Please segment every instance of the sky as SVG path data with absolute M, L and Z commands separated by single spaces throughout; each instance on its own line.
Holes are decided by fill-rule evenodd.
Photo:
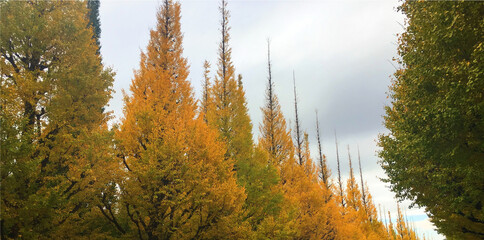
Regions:
M 313 157 L 317 150 L 315 112 L 317 108 L 322 132 L 323 153 L 327 156 L 329 167 L 336 176 L 336 164 L 335 131 L 338 139 L 342 176 L 345 180 L 349 176 L 348 147 L 353 161 L 357 159 L 358 147 L 360 151 L 364 178 L 368 185 L 376 206 L 381 205 L 382 210 L 391 211 L 395 221 L 397 204 L 394 195 L 380 179 L 386 175 L 379 165 L 377 141 L 378 135 L 388 133 L 383 124 L 384 107 L 390 103 L 387 94 L 392 75 L 397 67 L 392 59 L 397 56 L 398 34 L 404 31 L 404 16 L 396 9 L 399 4 L 398 0 L 363 1 L 349 0 L 320 0 L 286 1 L 264 0 L 228 1 L 231 17 L 229 21 L 231 38 L 229 43 L 232 48 L 232 58 L 237 73 L 242 75 L 249 111 L 253 126 L 254 139 L 258 138 L 262 116 L 260 108 L 263 104 L 267 80 L 267 40 L 271 42 L 272 76 L 283 113 L 290 124 L 294 124 L 293 71 L 295 75 L 298 98 L 298 109 L 302 127 L 309 135 Z M 100 14 L 101 26 L 101 52 L 105 66 L 111 67 L 115 73 L 114 92 L 109 108 L 115 115 L 114 123 L 123 117 L 123 90 L 128 94 L 134 70 L 139 69 L 140 53 L 145 50 L 149 40 L 149 31 L 156 26 L 156 13 L 161 1 L 101 0 Z M 190 64 L 190 81 L 197 97 L 201 95 L 204 59 L 212 64 L 212 77 L 216 70 L 217 50 L 220 39 L 218 1 L 181 0 L 184 55 Z M 436 240 L 445 239 L 435 231 L 423 209 L 409 207 L 410 201 L 399 203 L 419 234 Z

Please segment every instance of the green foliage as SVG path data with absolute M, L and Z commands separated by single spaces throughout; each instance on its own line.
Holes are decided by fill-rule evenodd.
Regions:
M 396 72 L 390 94 L 392 105 L 386 108 L 385 125 L 392 133 L 380 136 L 379 145 L 384 148 L 379 154 L 382 159 L 381 164 L 386 172 L 393 191 L 402 199 L 409 199 L 419 206 L 425 206 L 438 230 L 448 236 L 466 239 L 475 239 L 484 237 L 484 160 L 484 45 L 483 41 L 484 23 L 482 16 L 484 6 L 483 2 L 435 2 L 405 1 L 399 9 L 407 16 L 406 31 L 400 36 L 399 57 L 397 61 L 403 67 Z
M 99 55 L 101 46 L 100 42 L 101 30 L 101 26 L 99 17 L 99 13 L 100 1 L 98 0 L 88 0 L 87 3 L 88 11 L 89 27 L 93 27 L 93 37 L 96 41 L 98 48 L 97 52 Z
M 346 197 L 347 206 L 353 206 L 354 211 L 344 211 L 328 183 L 329 170 L 325 169 L 324 156 L 320 150 L 321 170 L 315 166 L 311 157 L 308 134 L 297 130 L 299 165 L 295 161 L 294 146 L 271 81 L 271 63 L 268 55 L 269 82 L 259 143 L 254 147 L 251 122 L 241 76 L 236 77 L 231 57 L 227 2 L 222 0 L 218 69 L 213 80 L 209 75 L 209 63 L 205 63 L 205 80 L 201 112 L 197 112 L 197 104 L 189 79 L 189 62 L 183 55 L 180 3 L 164 0 L 157 14 L 158 25 L 150 33 L 150 40 L 131 85 L 131 95 L 125 97 L 124 119 L 108 131 L 109 114 L 104 110 L 112 91 L 113 73 L 102 65 L 99 50 L 99 0 L 81 1 L 0 1 L 0 137 L 0 239 L 327 239 L 385 239 L 385 230 L 376 217 L 370 194 L 365 205 L 361 204 L 360 193 L 352 173 Z M 477 205 L 461 207 L 463 202 L 482 196 L 482 175 L 478 175 L 482 167 L 482 122 L 472 122 L 482 116 L 482 72 L 482 45 L 480 41 L 465 64 L 467 71 L 457 68 L 446 71 L 459 76 L 466 72 L 464 95 L 457 91 L 445 97 L 466 97 L 466 103 L 477 103 L 451 116 L 459 121 L 452 124 L 473 130 L 456 136 L 451 140 L 467 139 L 452 150 L 452 155 L 468 161 L 438 166 L 437 176 L 450 182 L 464 175 L 463 181 L 474 184 L 478 188 L 463 187 L 453 209 L 474 218 L 456 219 L 463 222 L 483 219 Z M 436 152 L 425 145 L 431 141 L 420 136 L 417 150 L 429 156 Z M 419 68 L 409 68 L 396 74 L 397 79 L 411 79 Z M 460 174 L 449 181 L 444 174 L 451 170 Z M 477 231 L 478 225 L 466 225 L 466 231 Z M 395 140 L 393 136 L 382 137 L 382 144 Z M 399 156 L 403 153 L 382 152 L 386 156 Z M 441 219 L 448 211 L 432 213 Z M 412 50 L 402 58 L 413 59 Z M 425 86 L 441 82 L 436 78 Z M 441 184 L 435 193 L 449 186 Z M 443 129 L 439 134 L 448 137 L 448 132 Z M 443 107 L 423 97 L 435 107 Z M 403 93 L 395 87 L 395 96 Z M 400 114 L 390 112 L 389 119 Z M 443 89 L 452 88 L 442 82 Z M 394 125 L 407 127 L 404 122 Z
M 106 179 L 101 175 L 109 172 L 108 161 L 111 156 L 109 150 L 112 137 L 105 127 L 108 116 L 103 109 L 110 97 L 113 75 L 110 71 L 104 69 L 99 58 L 96 54 L 96 46 L 92 38 L 92 32 L 87 28 L 86 7 L 82 2 L 42 2 L 8 1 L 0 3 L 2 22 L 0 26 L 1 108 L 1 186 L 2 206 L 1 210 L 2 238 L 68 238 L 85 233 L 86 225 L 80 223 L 96 215 L 90 205 L 104 186 Z M 74 227 L 79 224 L 83 227 Z
M 276 169 L 270 162 L 268 154 L 264 150 L 259 147 L 255 148 L 253 157 L 244 161 L 239 161 L 237 175 L 239 184 L 246 187 L 247 198 L 245 202 L 245 216 L 254 227 L 258 226 L 264 218 L 278 215 L 283 198 L 281 190 L 278 186 L 280 180 Z

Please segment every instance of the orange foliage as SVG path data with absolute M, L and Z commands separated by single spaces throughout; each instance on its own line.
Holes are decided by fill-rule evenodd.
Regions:
M 180 5 L 166 0 L 157 15 L 158 23 L 156 29 L 151 31 L 151 37 L 146 54 L 142 54 L 140 66 L 131 85 L 132 97 L 126 97 L 125 114 L 120 130 L 117 134 L 119 154 L 124 168 L 121 173 L 125 176 L 120 184 L 122 204 L 133 231 L 127 234 L 143 236 L 150 238 L 200 238 L 239 237 L 244 227 L 236 224 L 245 196 L 242 189 L 237 186 L 232 170 L 233 162 L 224 158 L 225 151 L 224 144 L 217 140 L 217 134 L 207 126 L 201 118 L 195 118 L 196 107 L 191 86 L 187 79 L 188 71 L 187 60 L 183 57 L 182 36 L 180 29 Z

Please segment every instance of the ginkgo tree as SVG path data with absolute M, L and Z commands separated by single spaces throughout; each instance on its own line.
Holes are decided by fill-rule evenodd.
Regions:
M 484 237 L 484 160 L 484 95 L 483 66 L 484 46 L 483 39 L 484 25 L 482 19 L 484 3 L 476 1 L 459 1 L 437 2 L 403 1 L 399 9 L 406 17 L 405 32 L 400 35 L 397 62 L 401 67 L 395 72 L 389 94 L 392 103 L 386 107 L 385 125 L 390 132 L 379 137 L 381 164 L 388 176 L 387 180 L 398 198 L 411 200 L 418 206 L 424 207 L 438 230 L 449 238 L 466 239 L 476 239 Z
M 99 1 L 0 1 L 1 22 L 0 29 L 0 154 L 0 239 L 297 239 L 416 239 L 416 235 L 399 210 L 397 223 L 385 227 L 377 216 L 368 187 L 364 184 L 360 162 L 361 189 L 357 184 L 350 158 L 350 176 L 344 189 L 337 142 L 338 180 L 334 185 L 321 142 L 319 123 L 317 118 L 318 166 L 311 154 L 310 134 L 301 127 L 296 92 L 294 85 L 295 129 L 293 136 L 286 123 L 275 89 L 269 45 L 267 55 L 267 86 L 258 142 L 254 142 L 242 75 L 236 75 L 230 45 L 228 1 L 221 0 L 220 38 L 215 74 L 211 76 L 210 63 L 204 62 L 202 98 L 197 102 L 190 82 L 188 61 L 183 52 L 183 35 L 181 29 L 181 6 L 179 2 L 163 0 L 156 15 L 157 25 L 151 30 L 148 46 L 141 54 L 139 67 L 134 73 L 129 92 L 124 98 L 124 116 L 109 129 L 107 121 L 112 117 L 105 110 L 112 91 L 113 72 L 102 65 L 99 40 Z
M 233 161 L 224 157 L 226 148 L 223 142 L 219 141 L 216 132 L 208 127 L 201 117 L 196 118 L 196 104 L 191 86 L 187 78 L 189 72 L 186 58 L 183 57 L 182 36 L 180 22 L 180 4 L 165 0 L 157 14 L 157 27 L 150 32 L 150 40 L 146 52 L 141 55 L 140 66 L 136 73 L 131 85 L 132 96 L 125 98 L 125 114 L 120 127 L 116 134 L 119 162 L 124 168 L 118 173 L 124 175 L 119 183 L 120 191 L 120 203 L 124 215 L 117 219 L 111 218 L 112 223 L 121 226 L 117 229 L 128 236 L 144 239 L 182 239 L 205 238 L 241 238 L 246 231 L 242 231 L 244 225 L 238 224 L 238 216 L 245 198 L 244 190 L 237 186 L 233 171 Z M 127 226 L 122 226 L 123 219 L 129 219 Z
M 92 29 L 88 28 L 86 3 L 80 1 L 50 2 L 5 1 L 0 3 L 2 22 L 0 26 L 1 110 L 1 218 L 1 239 L 27 238 L 32 239 L 44 238 L 65 239 L 83 235 L 90 229 L 94 235 L 97 231 L 92 220 L 99 214 L 94 208 L 94 203 L 109 181 L 108 177 L 111 166 L 108 160 L 112 157 L 111 150 L 111 135 L 107 130 L 106 122 L 110 116 L 103 110 L 110 98 L 113 74 L 110 70 L 104 68 L 96 51 L 98 47 L 93 37 Z

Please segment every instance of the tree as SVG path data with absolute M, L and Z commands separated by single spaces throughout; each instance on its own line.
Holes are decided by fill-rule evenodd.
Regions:
M 89 0 L 87 1 L 88 15 L 89 22 L 88 26 L 93 28 L 93 38 L 95 39 L 97 46 L 98 44 L 97 55 L 98 53 L 99 55 L 101 46 L 100 42 L 101 30 L 101 26 L 99 17 L 99 13 L 100 1 L 98 0 Z
M 128 219 L 128 224 L 122 228 L 127 238 L 152 239 L 235 238 L 241 238 L 246 232 L 245 226 L 240 223 L 239 216 L 245 196 L 243 189 L 237 186 L 236 179 L 233 172 L 233 161 L 224 157 L 226 149 L 221 141 L 217 140 L 217 133 L 208 127 L 201 116 L 196 117 L 196 103 L 193 96 L 193 91 L 187 78 L 188 74 L 187 59 L 183 57 L 182 36 L 180 22 L 180 4 L 165 0 L 157 15 L 157 26 L 151 32 L 146 54 L 142 53 L 140 67 L 137 71 L 131 85 L 132 96 L 125 99 L 125 116 L 117 135 L 120 164 L 125 167 L 118 173 L 124 176 L 119 184 L 121 193 L 120 199 L 122 218 L 109 220 L 120 222 L 124 219 Z
M 227 145 L 226 158 L 234 158 L 237 166 L 239 161 L 246 160 L 251 157 L 253 145 L 252 138 L 252 125 L 248 113 L 244 90 L 242 84 L 235 77 L 235 70 L 231 58 L 232 49 L 229 45 L 230 36 L 229 32 L 230 28 L 228 24 L 230 15 L 227 6 L 227 2 L 223 0 L 219 9 L 221 14 L 220 31 L 222 38 L 219 45 L 218 54 L 218 69 L 215 77 L 214 82 L 209 91 L 210 101 L 207 117 L 209 125 L 217 129 L 221 138 Z
M 283 163 L 284 180 L 283 189 L 285 198 L 284 211 L 292 215 L 292 221 L 289 222 L 293 227 L 296 232 L 292 239 L 345 239 L 345 236 L 350 235 L 352 231 L 343 227 L 340 210 L 335 201 L 327 201 L 328 190 L 322 186 L 318 178 L 315 167 L 310 158 L 302 165 L 294 161 L 287 161 Z
M 318 163 L 319 165 L 319 176 L 324 185 L 327 189 L 331 189 L 331 182 L 330 184 L 331 171 L 328 169 L 326 160 L 326 156 L 323 154 L 322 149 L 320 132 L 318 116 L 317 109 L 316 112 L 316 125 L 317 135 L 319 159 Z
M 359 146 L 358 149 L 358 163 L 360 175 L 361 185 L 361 196 L 362 204 L 365 209 L 366 212 L 368 212 L 368 200 L 367 193 L 365 190 L 365 186 L 363 178 L 361 163 L 360 153 Z M 371 216 L 369 216 L 370 218 L 370 222 L 371 220 Z
M 390 91 L 391 105 L 386 107 L 385 126 L 390 130 L 390 134 L 380 135 L 379 144 L 383 149 L 379 154 L 382 167 L 386 171 L 391 188 L 400 199 L 408 199 L 420 206 L 424 206 L 439 231 L 447 236 L 462 239 L 475 239 L 484 237 L 484 213 L 482 209 L 484 196 L 484 126 L 484 83 L 483 79 L 484 47 L 482 35 L 483 30 L 482 14 L 484 6 L 481 2 L 448 2 L 442 3 L 405 1 L 398 9 L 407 16 L 405 32 L 400 36 L 397 61 L 402 67 L 395 72 Z
M 92 38 L 93 33 L 87 26 L 87 8 L 83 2 L 39 2 L 9 1 L 0 3 L 1 14 L 2 18 L 0 43 L 1 93 L 1 194 L 2 198 L 1 217 L 1 238 L 71 238 L 83 235 L 89 226 L 85 222 L 98 214 L 93 205 L 99 192 L 108 184 L 112 166 L 109 161 L 111 157 L 111 136 L 107 129 L 107 121 L 110 116 L 103 110 L 110 97 L 113 75 L 109 69 L 104 69 L 96 52 L 97 47 Z M 96 234 L 99 230 L 91 228 L 92 233 Z
M 293 153 L 293 147 L 290 133 L 287 129 L 286 122 L 281 109 L 277 95 L 274 92 L 274 83 L 272 78 L 271 69 L 272 66 L 270 58 L 270 44 L 268 41 L 268 80 L 266 92 L 265 105 L 261 110 L 263 114 L 263 119 L 262 123 L 259 127 L 262 136 L 259 139 L 259 143 L 269 154 L 270 160 L 274 166 L 280 166 L 284 161 L 288 161 Z
M 210 75 L 209 77 L 210 71 L 210 64 L 206 59 L 204 62 L 204 76 L 202 97 L 201 104 L 201 112 L 202 112 L 204 116 L 204 120 L 207 121 L 206 117 L 209 106 L 208 105 L 210 102 L 210 97 L 209 93 L 210 85 Z
M 346 195 L 345 193 L 346 199 L 345 198 L 346 206 L 346 207 L 353 208 L 356 212 L 362 210 L 363 207 L 362 202 L 362 197 L 358 187 L 352 166 L 352 162 L 350 152 L 349 146 L 347 146 L 348 154 L 348 159 L 349 163 L 350 171 L 349 179 L 347 180 Z
M 336 135 L 336 131 L 335 133 L 335 137 L 336 155 L 337 164 L 338 180 L 337 192 L 341 204 L 340 206 L 344 208 L 345 207 L 345 203 L 343 187 L 343 183 L 341 179 L 340 163 L 339 156 L 338 143 Z
M 295 143 L 294 143 L 296 151 L 297 161 L 298 159 L 298 164 L 302 166 L 304 164 L 304 160 L 302 150 L 303 146 L 303 138 L 300 125 L 299 119 L 297 95 L 295 77 L 295 73 L 293 72 L 294 97 L 295 117 L 295 126 L 294 133 Z
M 395 239 L 400 240 L 414 240 L 418 239 L 418 238 L 415 232 L 411 227 L 406 219 L 406 215 L 404 219 L 404 213 L 403 215 L 399 204 L 397 202 L 397 215 L 396 226 Z
M 261 149 L 254 149 L 252 137 L 252 126 L 248 111 L 246 98 L 241 75 L 235 78 L 235 68 L 232 63 L 231 56 L 232 50 L 229 45 L 230 35 L 229 19 L 230 15 L 226 1 L 221 1 L 220 12 L 222 18 L 220 22 L 221 26 L 220 31 L 222 38 L 219 45 L 218 54 L 218 70 L 209 92 L 210 98 L 209 107 L 207 113 L 208 124 L 217 130 L 220 137 L 227 145 L 226 158 L 235 160 L 235 169 L 237 176 L 238 184 L 244 187 L 247 194 L 247 198 L 244 203 L 243 216 L 251 224 L 252 230 L 257 231 L 259 224 L 267 218 L 272 218 L 278 214 L 282 198 L 278 184 L 279 178 L 275 165 L 268 164 L 269 159 Z

